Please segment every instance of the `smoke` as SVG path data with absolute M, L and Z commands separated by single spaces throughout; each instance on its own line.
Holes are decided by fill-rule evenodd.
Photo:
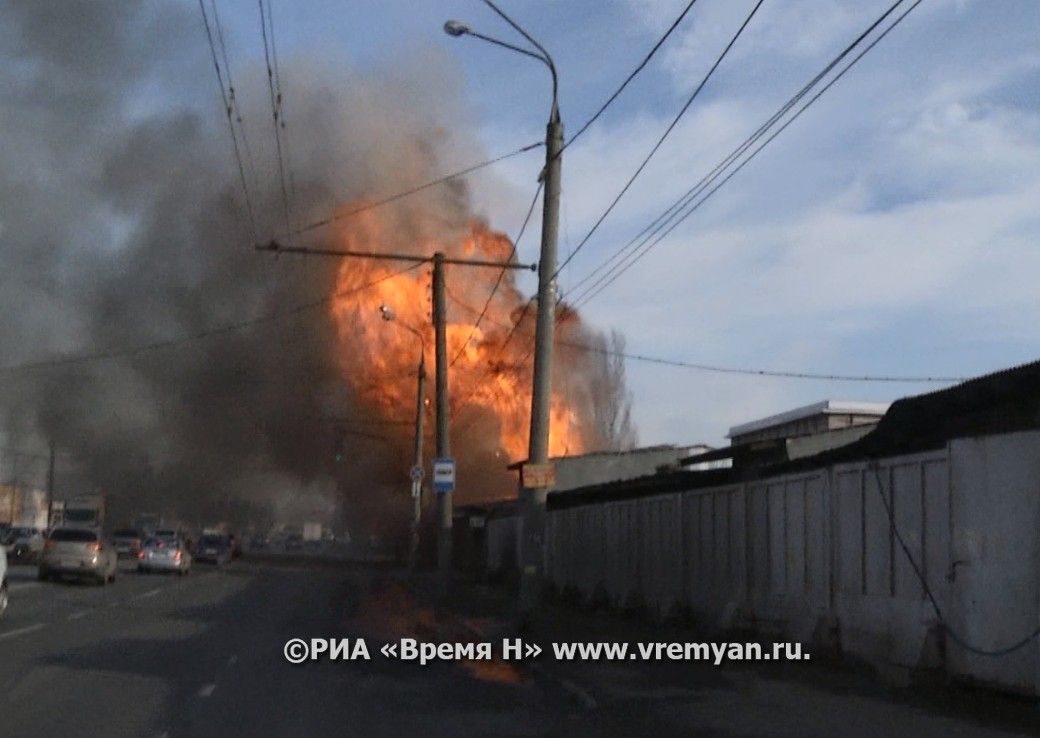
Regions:
M 0 429 L 6 446 L 58 447 L 57 490 L 65 494 L 104 489 L 119 514 L 156 510 L 192 523 L 284 511 L 296 496 L 336 489 L 348 517 L 371 520 L 404 508 L 402 470 L 408 467 L 411 427 L 395 425 L 343 376 L 343 336 L 326 302 L 339 283 L 335 260 L 256 254 L 200 19 L 189 4 L 22 2 L 0 4 L 0 85 L 4 89 L 0 157 L 0 366 L 8 367 L 55 355 L 104 352 L 159 343 L 161 348 L 106 359 L 0 372 Z M 306 59 L 283 59 L 293 224 L 324 217 L 342 203 L 389 194 L 477 159 L 455 70 L 436 53 L 422 51 L 389 67 L 361 72 Z M 285 231 L 265 75 L 256 60 L 239 57 L 233 63 L 252 156 L 246 170 L 261 240 Z M 416 213 L 436 213 L 447 233 L 457 233 L 473 216 L 465 184 L 434 188 L 385 211 L 396 249 L 429 236 L 430 218 Z M 585 365 L 603 385 L 593 392 L 623 398 L 618 367 Z M 334 460 L 335 440 L 345 429 L 347 442 L 341 461 Z M 193 339 L 216 328 L 256 319 L 263 321 Z M 410 417 L 410 404 L 396 416 Z

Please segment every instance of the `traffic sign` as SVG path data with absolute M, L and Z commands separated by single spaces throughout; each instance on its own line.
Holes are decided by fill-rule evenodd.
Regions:
M 454 491 L 455 483 L 455 461 L 451 458 L 435 458 L 433 462 L 432 488 L 435 493 L 449 493 Z

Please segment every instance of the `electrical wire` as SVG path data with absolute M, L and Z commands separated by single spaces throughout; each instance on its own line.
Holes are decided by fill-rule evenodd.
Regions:
M 814 371 L 793 371 L 732 367 L 692 362 L 651 356 L 602 348 L 578 342 L 556 339 L 555 345 L 571 348 L 582 351 L 649 363 L 689 369 L 704 372 L 780 378 L 846 382 L 881 383 L 956 383 L 967 381 L 968 377 L 941 376 L 871 375 L 839 374 Z M 448 296 L 460 306 L 472 312 L 478 312 L 475 307 L 462 301 L 449 291 Z M 519 325 L 523 318 L 510 326 L 498 321 L 487 319 L 502 328 L 511 328 L 511 335 Z M 533 334 L 522 332 L 527 337 L 534 339 Z
M 556 269 L 553 275 L 553 280 L 566 267 L 583 248 L 620 201 L 680 121 L 734 45 L 758 11 L 765 0 L 758 0 L 737 31 L 732 37 L 680 110 L 659 138 L 650 151 L 613 200 L 570 254 Z
M 725 169 L 714 172 L 692 197 L 669 217 L 671 224 L 662 231 L 664 223 L 658 227 L 657 233 L 647 237 L 623 266 L 619 263 L 590 287 L 586 288 L 575 301 L 578 307 L 585 305 L 614 282 L 667 236 L 749 163 L 767 146 L 835 84 L 857 63 L 914 10 L 924 0 L 916 0 L 869 44 L 862 50 L 823 87 L 733 169 L 702 196 L 706 187 L 714 182 Z M 882 19 L 898 7 L 904 0 L 897 0 Z M 684 213 L 674 220 L 684 208 Z M 862 41 L 863 35 L 855 43 Z
M 297 236 L 323 227 L 338 221 L 397 201 L 427 189 L 459 178 L 502 161 L 545 145 L 539 141 L 526 145 L 502 155 L 478 163 L 414 187 L 380 199 L 311 223 L 295 230 L 290 235 Z
M 955 631 L 947 621 L 938 602 L 927 581 L 896 524 L 894 512 L 882 485 L 878 458 L 873 458 L 870 464 L 875 476 L 877 489 L 890 524 L 890 529 L 900 546 L 921 586 L 924 593 L 945 633 L 956 645 L 973 654 L 986 657 L 1000 657 L 1010 654 L 1023 648 L 1040 635 L 1040 626 L 1008 646 L 995 649 L 983 649 L 973 645 Z
M 203 21 L 221 94 L 228 121 L 229 132 L 231 136 L 236 163 L 247 210 L 249 225 L 253 240 L 257 240 L 257 231 L 254 210 L 246 179 L 245 172 L 232 117 L 233 106 L 229 102 L 210 25 L 203 0 L 199 0 L 199 6 Z
M 276 95 L 274 79 L 274 73 L 271 60 L 267 21 L 269 11 L 265 12 L 264 5 L 264 0 L 258 0 L 260 13 L 261 27 L 268 81 L 269 94 L 273 120 L 279 176 L 286 233 L 291 235 L 292 229 L 289 211 L 290 207 L 286 184 L 285 166 L 282 148 L 279 120 L 280 112 L 280 101 Z
M 449 368 L 454 366 L 463 354 L 485 317 L 493 299 L 501 285 L 507 270 L 506 267 L 502 267 L 488 297 L 478 315 L 467 338 L 449 364 Z M 507 257 L 506 262 L 512 262 L 517 252 L 518 246 L 525 232 L 531 218 L 543 185 L 540 181 L 516 237 L 513 241 L 509 256 Z
M 813 78 L 806 84 L 725 158 L 667 209 L 599 266 L 572 286 L 572 291 L 589 280 L 637 243 L 641 246 L 676 216 L 683 208 L 706 188 L 720 173 L 745 152 L 758 140 L 836 66 L 867 36 L 890 15 L 903 0 L 898 0 L 865 30 Z M 644 236 L 648 237 L 641 241 Z
M 606 101 L 579 129 L 561 148 L 557 156 L 561 155 L 566 148 L 572 144 L 592 125 L 619 96 L 628 85 L 646 66 L 669 37 L 677 28 L 695 4 L 697 0 L 691 0 L 667 30 L 658 40 L 645 57 Z
M 210 6 L 225 72 L 227 76 L 228 86 L 228 103 L 233 109 L 246 156 L 246 160 L 254 190 L 258 189 L 258 182 L 254 159 L 244 124 L 242 113 L 238 102 L 221 22 L 219 17 L 216 0 L 210 0 Z
M 274 322 L 323 306 L 338 298 L 366 290 L 383 282 L 419 268 L 424 262 L 419 261 L 409 266 L 385 275 L 360 286 L 336 292 L 321 299 L 301 304 L 289 309 L 251 319 L 223 325 L 181 337 L 142 344 L 136 346 L 36 360 L 19 364 L 0 367 L 0 374 L 43 369 L 68 365 L 108 360 L 132 356 L 183 345 L 216 336 L 235 332 L 258 325 Z

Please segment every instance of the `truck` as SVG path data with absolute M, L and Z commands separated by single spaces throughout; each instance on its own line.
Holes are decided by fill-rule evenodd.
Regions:
M 12 527 L 20 526 L 25 527 L 44 528 L 47 524 L 47 506 L 48 494 L 44 491 L 18 485 L 0 485 L 0 523 Z
M 65 500 L 63 519 L 63 527 L 99 529 L 104 525 L 105 511 L 105 499 L 103 494 L 93 494 L 91 495 L 82 495 Z

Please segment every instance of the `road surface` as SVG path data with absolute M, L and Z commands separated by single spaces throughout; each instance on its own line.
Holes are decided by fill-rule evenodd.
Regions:
M 221 570 L 199 568 L 186 578 L 121 572 L 115 584 L 107 587 L 34 581 L 32 569 L 14 567 L 10 610 L 0 624 L 0 735 L 37 737 L 119 736 L 353 736 L 702 735 L 725 736 L 798 735 L 895 735 L 1000 736 L 1028 734 L 1019 715 L 1012 727 L 993 728 L 963 716 L 954 717 L 853 688 L 771 677 L 752 671 L 655 664 L 555 663 L 542 656 L 533 669 L 502 663 L 441 663 L 425 666 L 382 658 L 377 645 L 397 637 L 462 638 L 465 618 L 438 614 L 385 571 L 335 564 L 238 562 Z M 281 651 L 286 640 L 298 637 L 365 637 L 373 660 L 288 664 Z M 614 620 L 603 634 L 626 627 Z M 591 626 L 578 618 L 578 633 Z M 559 626 L 574 636 L 574 623 Z

